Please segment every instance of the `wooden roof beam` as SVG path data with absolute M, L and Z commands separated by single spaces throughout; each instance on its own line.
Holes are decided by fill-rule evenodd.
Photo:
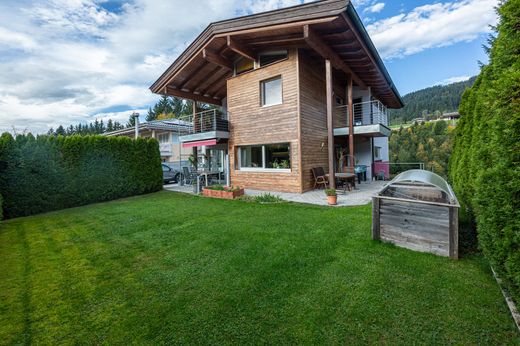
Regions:
M 321 56 L 325 59 L 329 59 L 334 67 L 341 70 L 347 74 L 351 74 L 354 82 L 359 86 L 365 89 L 367 86 L 331 48 L 325 44 L 324 44 L 322 39 L 315 32 L 309 25 L 304 25 L 304 38 L 308 45 L 313 49 Z
M 242 56 L 253 61 L 257 60 L 256 59 L 256 55 L 254 52 L 244 45 L 231 38 L 231 36 L 227 36 L 227 47 L 236 53 Z
M 223 102 L 219 99 L 212 98 L 210 97 L 206 97 L 202 95 L 195 94 L 172 88 L 172 87 L 167 86 L 165 91 L 164 94 L 179 97 L 185 99 L 187 99 L 205 103 L 210 104 L 221 106 Z
M 214 52 L 209 50 L 205 47 L 203 50 L 203 58 L 209 62 L 227 69 L 232 70 L 233 69 L 233 65 L 229 60 Z

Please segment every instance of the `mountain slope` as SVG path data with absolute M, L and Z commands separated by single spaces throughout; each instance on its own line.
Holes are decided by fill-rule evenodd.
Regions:
M 437 113 L 437 114 L 457 111 L 459 106 L 462 94 L 466 88 L 472 87 L 476 77 L 473 77 L 468 80 L 446 85 L 439 85 L 419 90 L 403 96 L 403 100 L 406 106 L 398 110 L 390 110 L 390 119 L 392 123 L 409 121 L 415 118 Z

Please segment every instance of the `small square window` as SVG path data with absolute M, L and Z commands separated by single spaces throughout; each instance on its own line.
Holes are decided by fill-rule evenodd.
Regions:
M 281 76 L 279 76 L 274 78 L 267 80 L 261 82 L 261 106 L 267 106 L 274 105 L 282 103 L 282 80 Z

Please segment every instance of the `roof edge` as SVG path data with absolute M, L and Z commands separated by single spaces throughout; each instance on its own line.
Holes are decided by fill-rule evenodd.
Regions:
M 367 31 L 355 9 L 350 0 L 347 9 L 347 14 L 352 20 L 358 31 L 362 36 L 366 43 L 370 52 L 374 57 L 379 68 L 383 74 L 389 86 L 396 96 L 401 106 L 404 107 L 404 103 L 400 94 L 396 87 L 381 58 Z

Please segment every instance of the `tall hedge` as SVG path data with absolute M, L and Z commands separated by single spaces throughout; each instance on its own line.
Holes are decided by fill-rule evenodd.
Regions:
M 162 174 L 158 144 L 155 140 L 138 139 L 134 140 L 124 137 L 82 136 L 59 137 L 47 136 L 40 136 L 36 138 L 31 135 L 13 137 L 5 132 L 0 138 L 0 193 L 3 197 L 3 212 L 6 219 L 97 202 L 156 191 L 162 189 Z
M 499 10 L 500 18 L 496 38 L 492 40 L 489 52 L 490 60 L 489 64 L 483 67 L 473 87 L 465 92 L 460 108 L 461 118 L 457 126 L 453 152 L 450 162 L 450 177 L 462 206 L 463 213 L 476 223 L 479 245 L 493 266 L 506 281 L 513 297 L 520 303 L 520 108 L 520 0 L 504 1 Z

